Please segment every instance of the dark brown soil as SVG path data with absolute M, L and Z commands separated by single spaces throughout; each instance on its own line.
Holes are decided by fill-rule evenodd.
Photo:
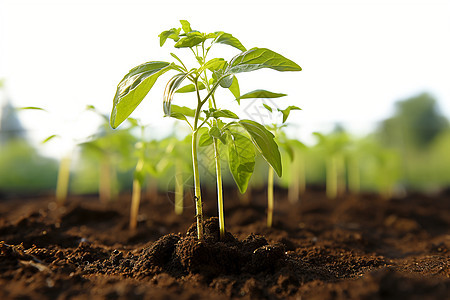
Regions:
M 187 201 L 184 215 L 174 215 L 172 202 L 166 194 L 160 194 L 157 199 L 144 199 L 141 205 L 137 231 L 128 230 L 129 195 L 124 195 L 120 201 L 106 205 L 99 202 L 96 197 L 71 197 L 65 207 L 58 207 L 52 198 L 20 199 L 0 199 L 0 299 L 227 299 L 231 298 L 254 299 L 450 299 L 450 195 L 435 196 L 413 195 L 400 199 L 384 200 L 374 195 L 350 196 L 328 201 L 320 191 L 310 191 L 294 204 L 287 203 L 285 190 L 277 190 L 273 228 L 266 228 L 266 207 L 264 191 L 256 191 L 249 205 L 240 204 L 234 191 L 227 190 L 225 196 L 226 236 L 219 240 L 215 194 L 204 195 L 206 215 L 210 218 L 205 221 L 205 241 L 197 241 L 192 200 Z

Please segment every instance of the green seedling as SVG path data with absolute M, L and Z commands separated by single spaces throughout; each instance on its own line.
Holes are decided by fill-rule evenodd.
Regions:
M 87 110 L 91 111 L 98 115 L 102 121 L 98 131 L 89 141 L 80 144 L 81 149 L 94 156 L 96 161 L 98 161 L 100 166 L 99 179 L 99 184 L 98 188 L 100 201 L 104 203 L 117 200 L 119 192 L 117 174 L 117 166 L 119 162 L 129 156 L 129 155 L 133 150 L 132 145 L 136 143 L 136 139 L 131 133 L 130 128 L 122 130 L 116 131 L 110 129 L 108 116 L 100 113 L 93 105 L 87 106 Z
M 289 138 L 286 134 L 284 130 L 279 130 L 278 135 L 277 142 L 287 155 L 287 159 L 282 160 L 287 164 L 288 168 L 287 180 L 288 182 L 288 199 L 290 203 L 294 203 L 298 202 L 300 196 L 304 194 L 306 188 L 305 161 L 305 154 L 308 149 L 306 145 L 301 142 L 297 139 Z
M 170 176 L 173 180 L 174 194 L 174 207 L 176 215 L 182 215 L 184 208 L 184 183 L 188 178 L 184 175 L 189 171 L 192 166 L 192 163 L 190 157 L 191 137 L 187 136 L 181 140 L 177 138 L 174 130 L 173 134 L 159 141 L 155 145 L 155 149 L 148 155 L 149 157 L 153 153 L 155 164 L 154 172 L 151 173 L 153 182 L 155 178 L 159 178 L 164 175 Z M 155 156 L 155 152 L 159 152 L 159 155 Z M 172 188 L 171 184 L 168 188 Z
M 56 204 L 63 206 L 67 200 L 69 188 L 70 171 L 72 160 L 73 151 L 70 151 L 63 156 L 60 160 L 59 165 L 57 176 L 56 191 L 55 190 Z M 46 112 L 48 111 L 43 108 L 32 106 L 28 106 L 26 107 L 21 107 L 17 109 L 22 110 L 32 110 Z M 49 136 L 42 141 L 42 144 L 45 144 L 56 138 L 61 138 L 61 136 L 54 134 Z
M 215 94 L 217 88 L 222 87 L 230 90 L 235 98 L 240 98 L 239 85 L 235 75 L 265 68 L 280 71 L 300 71 L 301 69 L 296 63 L 271 50 L 264 48 L 254 48 L 247 50 L 238 39 L 228 33 L 221 31 L 210 33 L 203 33 L 192 29 L 188 21 L 181 20 L 181 28 L 173 28 L 160 34 L 160 46 L 164 45 L 167 39 L 172 39 L 175 43 L 175 49 L 183 48 L 189 50 L 193 55 L 198 66 L 193 68 L 187 68 L 184 62 L 174 53 L 170 53 L 176 62 L 151 61 L 133 68 L 122 80 L 118 85 L 113 105 L 110 122 L 112 127 L 116 128 L 134 111 L 151 89 L 159 77 L 169 71 L 176 71 L 175 75 L 168 80 L 164 93 L 163 101 L 164 115 L 185 121 L 192 130 L 191 144 L 195 194 L 197 225 L 197 235 L 199 240 L 203 239 L 203 219 L 198 160 L 199 130 L 205 126 L 209 126 L 208 134 L 211 138 L 214 146 L 217 177 L 220 227 L 222 235 L 224 231 L 223 204 L 221 185 L 220 149 L 218 143 L 228 144 L 229 140 L 232 148 L 230 162 L 233 176 L 241 191 L 245 190 L 253 168 L 251 154 L 245 151 L 249 143 L 254 145 L 280 176 L 282 172 L 281 159 L 277 145 L 272 134 L 259 123 L 249 120 L 242 120 L 225 123 L 222 119 L 238 119 L 237 115 L 228 110 L 219 108 L 216 103 Z M 241 52 L 228 61 L 222 58 L 208 58 L 211 48 L 219 44 L 224 44 L 235 48 Z M 197 104 L 195 108 L 182 107 L 171 104 L 176 92 L 191 92 L 195 93 Z M 180 86 L 184 81 L 189 81 L 188 85 Z
M 134 147 L 134 156 L 137 160 L 134 171 L 132 190 L 132 199 L 130 213 L 130 223 L 129 227 L 131 231 L 137 229 L 137 222 L 142 193 L 142 188 L 145 182 L 147 175 L 151 175 L 155 178 L 159 176 L 167 166 L 167 160 L 161 159 L 163 156 L 162 150 L 157 141 L 145 141 L 145 132 L 146 126 L 139 123 L 139 121 L 133 118 L 127 118 L 131 123 L 133 128 L 138 128 L 141 132 L 141 141 L 136 143 Z
M 349 139 L 347 134 L 341 130 L 327 135 L 327 136 L 317 132 L 312 133 L 319 139 L 318 146 L 325 151 L 326 159 L 326 193 L 328 198 L 333 199 L 344 193 L 346 189 L 345 170 L 345 152 Z
M 398 150 L 381 146 L 376 140 L 369 136 L 369 137 L 359 141 L 362 154 L 360 160 L 362 176 L 365 181 L 369 183 L 369 187 L 374 189 L 385 199 L 389 199 L 393 196 L 395 184 L 401 179 L 401 156 Z
M 289 144 L 280 140 L 280 138 L 283 140 L 282 128 L 286 127 L 285 123 L 290 114 L 291 110 L 302 110 L 296 106 L 289 106 L 285 109 L 277 109 L 283 116 L 282 125 L 274 124 L 267 126 L 270 131 L 273 132 L 274 136 L 277 140 L 277 143 L 285 149 L 288 154 L 293 158 L 293 151 Z M 269 166 L 268 175 L 268 183 L 267 181 L 268 189 L 268 202 L 267 223 L 267 227 L 271 229 L 273 222 L 274 196 L 274 169 Z M 273 112 L 272 108 L 264 104 L 264 106 L 269 112 Z M 280 176 L 281 178 L 281 174 L 277 174 Z

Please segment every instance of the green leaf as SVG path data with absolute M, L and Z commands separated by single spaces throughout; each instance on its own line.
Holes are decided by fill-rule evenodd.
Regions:
M 229 77 L 222 78 L 222 79 L 219 83 L 221 87 L 226 88 L 230 88 L 232 84 L 234 76 L 227 76 Z
M 253 48 L 236 56 L 232 59 L 228 67 L 227 72 L 233 74 L 244 72 L 248 72 L 264 68 L 268 68 L 273 69 L 279 71 L 302 71 L 301 67 L 294 62 L 275 52 L 271 50 L 264 48 Z
M 165 116 L 171 116 L 171 103 L 175 92 L 184 79 L 188 76 L 188 73 L 181 73 L 172 77 L 168 82 L 164 91 L 163 100 L 163 107 Z
M 296 106 L 290 106 L 285 109 L 278 109 L 278 111 L 280 111 L 283 115 L 283 123 L 285 123 L 289 115 L 291 110 L 300 110 L 302 109 Z
M 229 110 L 217 110 L 212 113 L 212 116 L 215 118 L 222 118 L 220 117 L 226 118 L 239 119 L 239 117 L 234 113 Z
M 262 125 L 254 121 L 250 120 L 240 120 L 238 123 L 248 132 L 251 137 L 253 143 L 262 155 L 266 161 L 270 164 L 278 175 L 280 178 L 282 175 L 282 171 L 281 156 L 277 145 L 274 139 L 274 135 L 269 131 Z
M 219 128 L 214 126 L 209 130 L 209 135 L 214 138 L 220 138 L 221 134 L 221 132 Z
M 180 113 L 172 112 L 170 114 L 171 119 L 172 118 L 174 118 L 180 120 L 187 121 L 187 120 L 186 116 Z M 169 115 L 164 116 L 166 117 Z
M 155 61 L 151 61 L 140 65 L 134 68 L 122 79 L 118 85 L 114 99 L 110 122 L 112 128 L 117 128 L 135 109 L 141 102 L 148 93 L 155 83 L 159 76 L 172 69 L 172 65 L 167 62 Z
M 189 32 L 186 37 L 181 38 L 175 45 L 174 47 L 177 48 L 190 48 L 195 46 L 201 43 L 205 40 L 205 38 L 201 33 L 197 32 Z
M 162 47 L 168 38 L 170 38 L 174 40 L 175 42 L 179 40 L 179 34 L 181 29 L 180 28 L 176 29 L 177 28 L 173 28 L 167 31 L 163 31 L 159 36 L 160 38 L 160 46 Z
M 181 60 L 176 54 L 172 53 L 169 54 L 176 59 L 182 66 L 184 66 L 183 62 Z
M 127 121 L 129 122 L 132 127 L 138 127 L 139 125 L 139 121 L 137 119 L 129 117 L 128 119 L 127 117 Z
M 184 93 L 195 92 L 195 86 L 194 84 L 190 84 L 178 89 L 177 89 L 175 93 Z M 202 90 L 206 88 L 204 84 L 200 82 L 198 82 L 199 91 L 200 90 Z
M 287 153 L 289 157 L 291 162 L 293 161 L 294 157 L 294 151 L 291 145 L 287 143 L 282 143 L 280 142 L 278 143 L 281 148 Z
M 189 22 L 185 20 L 180 20 L 180 22 L 182 26 L 183 31 L 186 33 L 191 32 L 192 30 Z
M 218 69 L 222 69 L 226 64 L 226 61 L 222 58 L 213 58 L 207 62 L 201 67 L 197 70 L 199 74 L 203 72 L 204 70 L 209 69 L 210 71 L 214 71 Z
M 59 137 L 59 135 L 54 134 L 52 135 L 51 135 L 42 141 L 41 143 L 44 144 L 57 137 Z
M 39 107 L 29 106 L 27 107 L 18 107 L 17 110 L 36 110 L 47 111 L 44 109 Z
M 180 106 L 172 104 L 171 107 L 171 113 L 176 113 L 181 114 L 188 117 L 194 117 L 195 115 L 195 110 L 187 107 L 185 106 Z
M 247 49 L 243 46 L 239 40 L 230 34 L 228 33 L 217 33 L 215 34 L 219 34 L 216 40 L 215 39 L 215 43 L 219 43 L 229 45 L 238 49 L 242 51 L 246 51 Z
M 228 89 L 229 89 L 235 98 L 239 98 L 240 96 L 240 90 L 238 81 L 236 77 L 234 76 L 233 75 L 232 83 Z
M 144 184 L 146 176 L 146 174 L 148 170 L 148 165 L 146 165 L 139 169 L 135 169 L 134 174 L 134 179 L 135 179 L 139 182 L 141 186 Z
M 200 135 L 199 142 L 199 146 L 202 147 L 208 146 L 212 144 L 213 142 L 213 138 L 210 136 L 209 131 L 205 131 Z
M 272 108 L 266 104 L 264 103 L 263 102 L 263 107 L 266 108 L 269 112 L 273 112 Z
M 270 91 L 259 89 L 247 93 L 237 98 L 236 99 L 240 105 L 240 100 L 243 99 L 262 98 L 278 98 L 286 96 L 288 94 L 270 92 Z
M 290 139 L 289 142 L 294 148 L 301 150 L 306 150 L 307 148 L 307 146 L 303 143 L 298 140 L 294 139 Z
M 255 160 L 255 151 L 251 141 L 245 136 L 236 132 L 231 132 L 230 137 L 228 144 L 228 165 L 232 175 L 241 193 L 245 192 L 248 186 L 248 183 L 254 170 Z

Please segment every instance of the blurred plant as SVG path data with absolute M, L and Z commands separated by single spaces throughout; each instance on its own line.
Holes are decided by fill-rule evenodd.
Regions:
M 155 140 L 145 141 L 145 132 L 146 126 L 142 124 L 137 120 L 133 118 L 128 118 L 128 120 L 132 125 L 132 127 L 140 129 L 141 134 L 140 141 L 134 144 L 133 158 L 137 158 L 133 178 L 132 199 L 130 213 L 130 229 L 135 230 L 137 226 L 138 215 L 140 202 L 141 201 L 142 187 L 144 185 L 146 177 L 150 174 L 155 178 L 160 176 L 168 166 L 169 156 L 167 155 L 167 149 L 160 146 L 160 142 Z
M 131 133 L 132 127 L 125 129 L 114 131 L 110 128 L 108 116 L 103 114 L 92 105 L 88 105 L 87 110 L 91 111 L 98 115 L 103 120 L 97 133 L 91 137 L 89 141 L 80 144 L 82 150 L 92 152 L 96 158 L 96 161 L 100 161 L 99 184 L 98 188 L 100 201 L 104 203 L 111 201 L 117 200 L 119 191 L 117 180 L 117 166 L 120 160 L 129 159 L 129 154 L 132 153 L 133 149 L 132 145 L 136 143 L 136 139 Z
M 348 145 L 349 139 L 348 135 L 342 130 L 338 129 L 328 135 L 325 135 L 318 132 L 313 133 L 318 139 L 318 147 L 322 149 L 325 153 L 326 167 L 326 193 L 328 198 L 333 199 L 345 192 L 346 181 L 345 180 L 345 150 Z
M 293 160 L 293 150 L 291 145 L 288 141 L 285 134 L 281 130 L 286 126 L 285 123 L 289 115 L 292 110 L 302 110 L 296 106 L 289 106 L 285 109 L 276 109 L 282 113 L 283 117 L 282 121 L 282 125 L 275 124 L 275 123 L 267 127 L 274 135 L 277 142 L 289 155 Z M 268 202 L 267 223 L 267 227 L 272 227 L 273 220 L 274 198 L 274 169 L 269 167 L 268 174 L 268 183 L 267 181 L 268 189 Z M 270 112 L 274 112 L 272 108 L 266 105 L 263 106 Z M 281 177 L 281 174 L 278 175 Z
M 8 193 L 25 193 L 40 191 L 46 191 L 54 188 L 57 170 L 56 163 L 54 160 L 41 156 L 35 148 L 31 145 L 19 120 L 17 113 L 19 109 L 13 107 L 9 101 L 6 101 L 1 108 L 0 123 L 0 144 L 1 148 L 0 155 L 0 191 Z
M 278 140 L 277 142 L 281 147 L 288 155 L 288 169 L 289 171 L 287 175 L 288 179 L 288 199 L 290 203 L 294 203 L 298 202 L 300 196 L 304 194 L 306 187 L 305 160 L 305 154 L 308 149 L 308 147 L 297 139 L 289 138 L 286 134 L 284 130 L 280 130 L 278 134 Z
M 401 178 L 400 165 L 401 160 L 398 150 L 384 147 L 370 136 L 369 137 L 360 141 L 360 149 L 363 154 L 361 157 L 361 170 L 366 178 L 367 181 L 374 185 L 379 194 L 383 196 L 383 198 L 388 199 L 393 196 L 395 186 Z
M 57 178 L 56 189 L 55 195 L 57 204 L 64 205 L 67 199 L 69 187 L 70 172 L 71 162 L 72 162 L 73 148 L 72 150 L 64 154 L 60 160 L 59 165 Z M 22 110 L 32 110 L 46 112 L 47 114 L 47 110 L 39 107 L 29 106 L 27 107 L 21 107 L 17 109 Z M 42 144 L 48 143 L 50 141 L 56 138 L 60 138 L 62 137 L 56 134 L 52 134 L 42 141 Z

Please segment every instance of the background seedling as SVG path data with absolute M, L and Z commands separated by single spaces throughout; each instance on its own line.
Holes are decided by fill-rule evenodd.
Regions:
M 279 130 L 278 135 L 277 142 L 287 155 L 287 158 L 284 158 L 283 161 L 287 167 L 288 172 L 285 172 L 284 176 L 287 180 L 288 196 L 289 202 L 294 203 L 298 202 L 300 196 L 304 194 L 306 187 L 305 155 L 308 147 L 297 139 L 293 139 L 288 137 L 283 127 Z
M 328 135 L 324 135 L 315 131 L 314 135 L 318 138 L 319 142 L 318 145 L 325 151 L 326 161 L 326 193 L 328 198 L 333 199 L 344 193 L 346 189 L 345 172 L 345 164 L 344 153 L 345 149 L 348 145 L 348 135 L 344 131 L 338 130 Z
M 283 146 L 283 147 L 293 158 L 293 152 L 289 145 L 285 142 L 279 142 L 280 136 L 282 140 L 284 136 L 280 132 L 285 125 L 283 125 L 287 120 L 292 110 L 302 110 L 296 106 L 289 106 L 285 109 L 276 109 L 282 113 L 282 125 L 272 124 L 271 126 L 267 126 L 273 133 L 275 138 L 276 138 L 278 143 Z M 274 169 L 269 166 L 268 175 L 268 183 L 267 181 L 268 188 L 267 192 L 268 198 L 267 227 L 272 227 L 273 221 L 274 197 Z M 266 105 L 263 106 L 270 112 L 274 112 L 272 108 Z M 281 178 L 281 174 L 277 174 L 280 176 Z
M 73 148 L 60 159 L 57 176 L 56 190 L 55 192 L 56 202 L 60 205 L 64 205 L 67 199 L 69 187 L 70 172 L 71 162 L 72 162 Z M 33 110 L 37 111 L 48 112 L 44 109 L 39 107 L 30 106 L 26 107 L 22 107 L 18 110 Z M 42 144 L 48 143 L 50 141 L 56 138 L 61 138 L 61 136 L 56 134 L 52 134 L 42 141 Z
M 137 226 L 139 207 L 141 200 L 142 192 L 142 188 L 145 182 L 147 175 L 151 175 L 155 178 L 159 177 L 166 169 L 168 165 L 168 158 L 166 154 L 167 149 L 159 146 L 159 142 L 154 140 L 146 141 L 145 134 L 146 126 L 141 124 L 139 120 L 128 118 L 134 128 L 138 128 L 141 133 L 140 141 L 135 144 L 134 155 L 137 160 L 134 171 L 133 179 L 132 198 L 130 213 L 130 223 L 129 227 L 131 230 L 135 230 Z
M 108 116 L 101 113 L 92 105 L 90 105 L 86 108 L 99 116 L 102 121 L 97 134 L 91 137 L 89 141 L 80 144 L 82 151 L 91 152 L 95 158 L 95 160 L 99 162 L 99 184 L 98 188 L 100 201 L 104 203 L 111 201 L 117 200 L 119 191 L 117 173 L 117 166 L 120 160 L 129 159 L 129 153 L 132 153 L 133 149 L 132 145 L 136 143 L 136 139 L 130 132 L 132 127 L 116 131 L 110 129 Z

